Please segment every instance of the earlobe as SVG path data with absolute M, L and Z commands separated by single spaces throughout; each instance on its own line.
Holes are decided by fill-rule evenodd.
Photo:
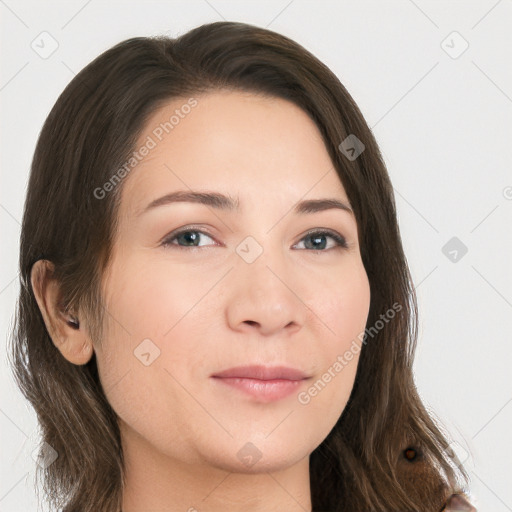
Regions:
M 37 260 L 31 270 L 31 279 L 32 289 L 48 332 L 54 344 L 68 361 L 76 365 L 86 364 L 91 358 L 93 354 L 93 346 L 85 331 L 81 326 L 78 317 L 61 309 L 59 282 L 53 277 L 54 269 L 54 264 L 47 260 Z

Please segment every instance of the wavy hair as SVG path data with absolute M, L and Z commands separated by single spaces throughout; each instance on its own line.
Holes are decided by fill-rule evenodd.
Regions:
M 23 215 L 20 242 L 20 290 L 11 337 L 9 357 L 16 383 L 37 414 L 43 440 L 59 454 L 53 464 L 39 468 L 47 501 L 65 512 L 120 512 L 122 502 L 124 463 L 117 417 L 106 398 L 99 379 L 95 354 L 86 365 L 75 365 L 66 360 L 52 342 L 31 287 L 31 266 L 40 259 L 51 260 L 60 287 L 63 308 L 84 312 L 92 339 L 101 341 L 104 313 L 102 279 L 110 261 L 122 183 L 100 201 L 92 191 L 108 182 L 134 150 L 136 141 L 151 114 L 173 99 L 223 90 L 245 91 L 288 100 L 303 109 L 316 124 L 356 215 L 362 260 L 370 282 L 371 300 L 367 326 L 371 327 L 397 302 L 403 309 L 371 337 L 365 336 L 350 399 L 330 434 L 310 455 L 310 475 L 313 511 L 439 511 L 449 494 L 467 488 L 468 476 L 462 465 L 453 464 L 446 433 L 420 400 L 413 378 L 413 362 L 417 338 L 417 306 L 414 288 L 400 238 L 393 189 L 376 140 L 354 100 L 332 71 L 298 43 L 272 31 L 239 22 L 217 22 L 200 26 L 178 37 L 138 37 L 125 40 L 102 53 L 73 78 L 59 97 L 43 125 L 33 157 Z M 356 159 L 348 159 L 338 145 L 353 133 L 366 147 Z

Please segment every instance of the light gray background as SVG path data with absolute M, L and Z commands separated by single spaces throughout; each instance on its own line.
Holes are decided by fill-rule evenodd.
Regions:
M 138 35 L 178 35 L 200 24 L 224 19 L 252 23 L 290 36 L 315 54 L 335 72 L 360 106 L 380 145 L 394 185 L 402 237 L 418 294 L 420 313 L 420 337 L 415 366 L 417 387 L 427 406 L 442 422 L 470 472 L 472 494 L 479 511 L 512 512 L 512 443 L 511 314 L 512 300 L 511 245 L 512 206 L 511 137 L 512 105 L 512 4 L 510 0 L 454 1 L 286 1 L 241 2 L 214 0 L 155 2 L 76 0 L 65 2 L 0 0 L 1 32 L 0 122 L 2 138 L 0 212 L 1 238 L 0 299 L 1 303 L 0 428 L 1 437 L 0 510 L 10 512 L 38 510 L 34 486 L 35 462 L 30 458 L 39 437 L 35 415 L 15 386 L 7 366 L 4 345 L 8 330 L 12 327 L 14 306 L 19 291 L 17 271 L 18 239 L 29 168 L 38 133 L 55 100 L 74 75 L 100 53 L 121 40 Z M 454 262 L 441 250 L 452 237 L 457 237 L 469 251 Z M 50 47 L 49 40 L 40 41 L 45 30 L 59 43 L 56 51 L 44 60 L 30 46 Z M 466 40 L 469 46 L 460 56 Z

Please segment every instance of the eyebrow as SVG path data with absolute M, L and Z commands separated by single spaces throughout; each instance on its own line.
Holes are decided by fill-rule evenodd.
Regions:
M 215 192 L 179 191 L 175 191 L 154 200 L 145 207 L 142 211 L 136 215 L 139 216 L 158 207 L 180 202 L 187 202 L 201 204 L 220 210 L 229 211 L 240 211 L 240 204 L 238 199 L 221 193 Z M 345 211 L 353 215 L 353 210 L 347 203 L 335 198 L 325 198 L 321 199 L 313 199 L 303 200 L 294 205 L 293 212 L 300 215 L 310 214 L 332 209 L 337 209 Z

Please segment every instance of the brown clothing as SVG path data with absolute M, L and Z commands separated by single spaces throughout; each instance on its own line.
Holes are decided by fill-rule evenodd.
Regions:
M 445 507 L 441 510 L 444 512 L 477 512 L 475 507 L 472 506 L 463 495 L 453 494 L 448 500 Z
M 397 476 L 400 483 L 405 490 L 417 501 L 425 504 L 425 511 L 432 512 L 477 512 L 476 508 L 470 504 L 467 497 L 463 493 L 453 489 L 426 460 L 423 456 L 419 455 L 410 460 L 404 455 L 399 458 L 397 469 Z

